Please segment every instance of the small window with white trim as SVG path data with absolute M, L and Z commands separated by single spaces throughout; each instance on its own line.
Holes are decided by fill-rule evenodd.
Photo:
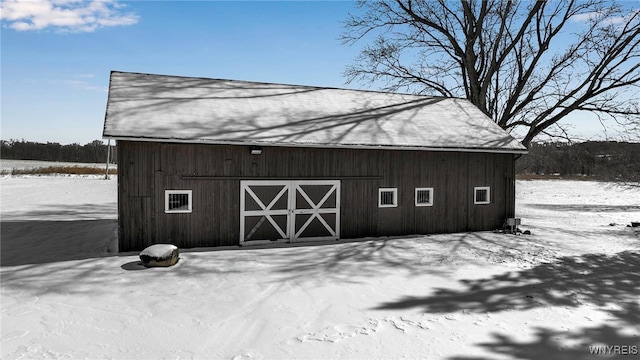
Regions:
M 378 207 L 397 207 L 397 188 L 379 188 L 379 198 Z
M 188 213 L 192 212 L 192 190 L 165 190 L 165 213 Z
M 490 187 L 474 187 L 474 204 L 490 204 Z
M 433 188 L 415 188 L 415 206 L 433 206 Z

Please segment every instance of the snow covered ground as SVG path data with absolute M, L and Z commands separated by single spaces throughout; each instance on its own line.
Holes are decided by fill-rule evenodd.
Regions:
M 116 253 L 116 179 L 102 180 L 100 176 L 68 177 L 1 177 L 1 359 L 304 359 L 308 358 L 375 359 L 594 359 L 611 357 L 589 354 L 590 345 L 628 346 L 627 353 L 640 347 L 640 228 L 625 227 L 632 221 L 640 221 L 640 189 L 630 190 L 605 183 L 569 181 L 517 181 L 517 213 L 524 220 L 521 228 L 534 234 L 517 236 L 486 232 L 400 237 L 264 248 L 217 248 L 181 249 L 179 264 L 170 268 L 143 268 L 135 253 Z

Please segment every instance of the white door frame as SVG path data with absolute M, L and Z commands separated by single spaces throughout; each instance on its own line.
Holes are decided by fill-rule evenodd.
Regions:
M 308 241 L 331 240 L 335 240 L 339 239 L 340 221 L 340 180 L 301 180 L 292 182 L 294 191 L 291 192 L 293 202 L 291 224 L 291 232 L 292 236 L 291 241 Z M 329 232 L 332 235 L 321 237 L 299 237 L 315 217 L 317 218 Z M 314 203 L 302 188 L 305 185 L 330 185 L 331 187 L 318 203 Z M 295 217 L 300 214 L 312 214 L 297 232 L 295 226 Z M 335 232 L 319 214 L 329 214 L 334 213 L 336 217 Z M 310 209 L 298 209 L 296 203 L 298 193 L 313 207 Z M 335 208 L 320 208 L 329 198 L 335 192 L 336 202 Z
M 292 242 L 334 240 L 340 239 L 340 180 L 242 180 L 240 188 L 240 245 L 257 245 L 276 242 Z M 245 216 L 263 216 L 260 222 L 269 221 L 282 238 L 275 241 L 267 240 L 245 240 Z M 284 186 L 269 204 L 264 204 L 250 187 L 255 185 L 270 186 Z M 329 232 L 331 236 L 315 237 L 300 237 L 315 217 Z M 301 187 L 305 185 L 331 185 L 326 194 L 315 204 Z M 245 210 L 245 202 L 247 194 L 255 201 L 261 209 L 257 210 Z M 295 215 L 312 214 L 305 223 L 296 231 Z M 320 214 L 329 214 L 334 213 L 336 218 L 335 230 L 324 220 Z M 283 230 L 271 216 L 274 215 L 287 215 L 286 226 Z M 288 196 L 287 209 L 271 209 L 284 195 Z M 301 195 L 311 208 L 307 209 L 297 209 L 297 194 Z M 330 197 L 335 192 L 336 205 L 332 208 L 321 208 Z

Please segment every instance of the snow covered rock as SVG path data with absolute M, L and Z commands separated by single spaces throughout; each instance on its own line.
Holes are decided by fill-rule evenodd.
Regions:
M 139 255 L 140 258 L 144 266 L 149 267 L 167 267 L 175 265 L 179 258 L 179 251 L 176 246 L 169 244 L 155 244 L 144 249 Z

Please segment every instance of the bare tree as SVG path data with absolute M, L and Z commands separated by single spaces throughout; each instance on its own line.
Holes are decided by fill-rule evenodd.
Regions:
M 617 3 L 601 0 L 569 1 L 451 1 L 378 0 L 359 2 L 361 12 L 348 16 L 342 40 L 346 45 L 369 41 L 354 62 L 345 72 L 348 82 L 360 81 L 379 86 L 388 91 L 405 91 L 422 94 L 464 97 L 470 100 L 505 130 L 521 134 L 526 147 L 537 136 L 543 133 L 558 136 L 569 136 L 557 123 L 571 112 L 584 111 L 596 114 L 603 124 L 612 120 L 631 129 L 640 123 L 639 89 L 640 73 L 640 10 L 637 3 Z

